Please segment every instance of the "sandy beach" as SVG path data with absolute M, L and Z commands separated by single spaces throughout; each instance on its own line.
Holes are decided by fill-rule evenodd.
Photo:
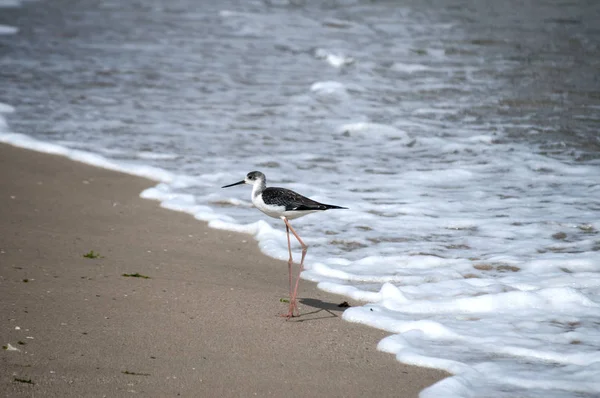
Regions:
M 373 396 L 416 397 L 419 391 L 446 376 L 443 372 L 399 364 L 391 355 L 375 351 L 383 332 L 340 320 L 342 298 L 319 291 L 313 283 L 301 282 L 300 317 L 287 321 L 277 315 L 287 310 L 280 299 L 287 296 L 287 264 L 262 255 L 251 236 L 214 230 L 186 214 L 161 209 L 157 203 L 139 198 L 140 191 L 153 185 L 151 181 L 78 163 L 62 158 L 0 144 L 0 307 L 2 344 L 0 390 L 3 396 L 85 397 L 148 396 L 166 397 L 253 396 Z M 149 277 L 125 277 L 124 273 Z M 93 251 L 97 258 L 83 257 Z

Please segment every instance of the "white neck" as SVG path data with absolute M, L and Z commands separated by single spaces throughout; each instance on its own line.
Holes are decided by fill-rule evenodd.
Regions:
M 254 182 L 252 192 L 252 198 L 254 199 L 264 191 L 266 187 L 266 185 L 263 179 L 259 179 Z

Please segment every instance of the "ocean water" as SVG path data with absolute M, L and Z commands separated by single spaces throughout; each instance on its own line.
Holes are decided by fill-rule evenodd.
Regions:
M 421 392 L 421 397 L 596 397 L 600 395 L 600 35 L 600 3 L 593 1 L 500 2 L 467 0 L 435 1 L 272 0 L 258 1 L 53 1 L 25 2 L 0 0 L 0 141 L 66 156 L 77 160 L 154 179 L 158 185 L 140 194 L 172 209 L 188 212 L 215 227 L 252 234 L 265 254 L 287 260 L 285 229 L 281 220 L 269 219 L 251 207 L 249 187 L 219 188 L 256 169 L 265 173 L 269 184 L 291 188 L 320 201 L 351 208 L 304 217 L 292 222 L 309 247 L 303 278 L 319 282 L 318 287 L 365 303 L 345 310 L 343 318 L 391 332 L 377 347 L 406 363 L 448 370 L 454 375 Z

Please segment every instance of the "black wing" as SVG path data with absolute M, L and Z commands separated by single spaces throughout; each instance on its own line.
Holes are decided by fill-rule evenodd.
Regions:
M 264 190 L 262 194 L 263 201 L 267 204 L 281 206 L 285 206 L 285 211 L 291 211 L 295 210 L 300 211 L 323 210 L 332 209 L 344 209 L 342 207 L 320 203 L 301 195 L 293 191 L 284 188 L 270 187 Z

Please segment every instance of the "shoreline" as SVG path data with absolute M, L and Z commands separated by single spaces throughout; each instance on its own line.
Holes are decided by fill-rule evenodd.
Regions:
M 252 394 L 282 396 L 391 396 L 414 397 L 424 388 L 449 375 L 445 372 L 401 364 L 392 355 L 376 351 L 376 345 L 388 333 L 341 320 L 343 298 L 318 290 L 314 282 L 302 281 L 299 305 L 302 316 L 286 322 L 277 315 L 288 308 L 278 300 L 287 296 L 287 263 L 264 256 L 249 235 L 212 229 L 187 214 L 161 208 L 157 202 L 140 198 L 138 194 L 156 182 L 64 158 L 0 143 L 0 227 L 3 232 L 0 242 L 0 278 L 2 302 L 2 343 L 20 351 L 2 351 L 1 393 L 6 396 L 29 396 L 36 393 L 50 396 L 127 395 L 138 392 L 146 396 L 243 396 Z M 85 258 L 92 250 L 102 257 Z M 122 275 L 146 275 L 150 279 Z

